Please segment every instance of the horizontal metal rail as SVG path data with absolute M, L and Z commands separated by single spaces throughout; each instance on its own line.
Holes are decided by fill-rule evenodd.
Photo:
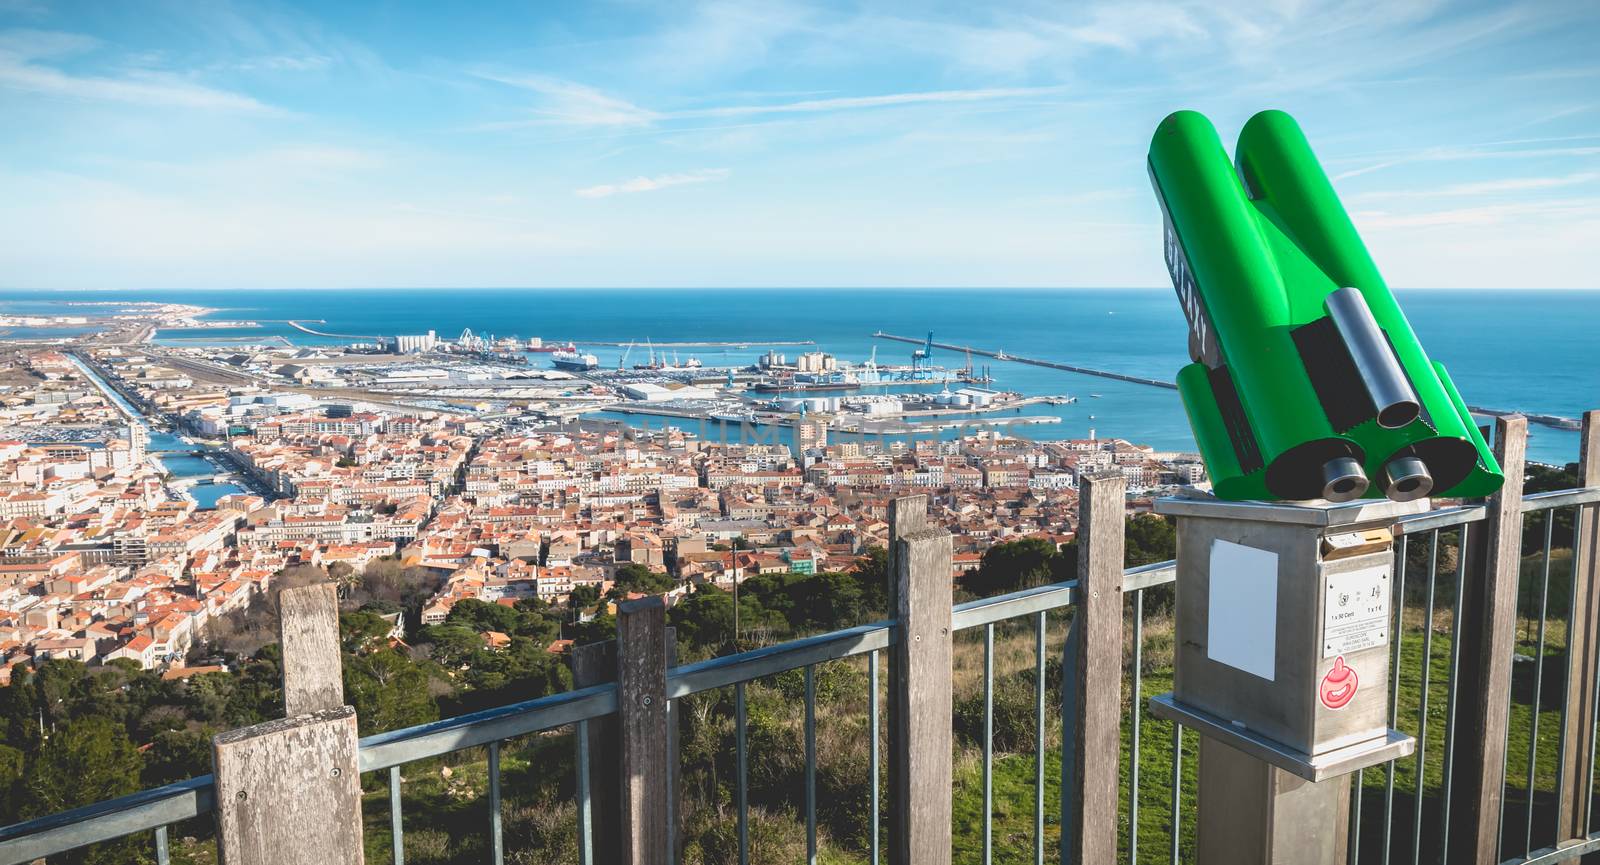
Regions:
M 667 698 L 676 699 L 704 691 L 733 685 L 824 662 L 868 653 L 890 647 L 894 641 L 893 622 L 884 621 L 828 633 L 669 669 L 667 679 Z
M 215 809 L 213 776 L 209 774 L 195 778 L 0 828 L 0 862 L 8 864 L 29 862 L 88 844 L 107 841 L 210 813 Z
M 604 684 L 499 707 L 427 724 L 366 737 L 360 741 L 360 772 L 375 771 L 531 733 L 605 716 L 616 711 L 616 685 Z
M 600 685 L 473 713 L 446 720 L 366 737 L 360 741 L 360 771 L 375 771 L 609 714 L 616 712 L 616 685 Z M 215 808 L 213 776 L 208 775 L 0 828 L 0 865 L 28 862 L 89 844 L 108 841 L 209 814 Z
M 1483 505 L 1467 505 L 1441 509 L 1401 518 L 1396 522 L 1396 532 L 1402 534 L 1413 534 L 1485 520 L 1488 511 Z
M 1600 488 L 1579 488 L 1529 494 L 1523 497 L 1522 509 L 1523 513 L 1562 507 L 1600 503 Z
M 1526 857 L 1507 860 L 1500 865 L 1550 865 L 1554 863 L 1570 861 L 1591 852 L 1600 851 L 1600 837 L 1592 836 L 1583 840 L 1575 839 L 1560 846 L 1548 847 L 1533 851 Z

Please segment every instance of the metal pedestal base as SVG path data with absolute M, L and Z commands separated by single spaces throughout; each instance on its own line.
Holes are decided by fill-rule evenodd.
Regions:
M 1197 865 L 1343 865 L 1348 859 L 1348 827 L 1351 784 L 1343 778 L 1316 784 L 1257 759 L 1205 735 L 1201 736 L 1198 797 Z
M 1200 732 L 1203 738 L 1218 740 L 1242 752 L 1310 782 L 1319 782 L 1346 776 L 1357 771 L 1411 755 L 1417 742 L 1414 737 L 1396 730 L 1388 730 L 1386 735 L 1314 755 L 1295 750 L 1210 713 L 1174 699 L 1171 693 L 1150 698 L 1148 705 L 1152 715 Z

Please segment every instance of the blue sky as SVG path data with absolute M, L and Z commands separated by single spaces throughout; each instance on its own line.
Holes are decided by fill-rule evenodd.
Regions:
M 650 286 L 1165 286 L 1157 211 L 1143 167 L 1148 137 L 1164 114 L 1186 107 L 1209 113 L 1227 142 L 1255 110 L 1281 107 L 1299 118 L 1392 285 L 1411 287 L 1595 287 L 1600 228 L 1600 2 L 1461 3 L 1426 0 L 1304 0 L 898 4 L 549 2 L 397 3 L 68 2 L 0 0 L 0 285 L 23 287 Z

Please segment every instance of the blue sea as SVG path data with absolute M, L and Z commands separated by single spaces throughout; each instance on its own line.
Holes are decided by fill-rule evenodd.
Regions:
M 452 339 L 469 327 L 474 333 L 563 340 L 639 341 L 630 363 L 637 361 L 646 338 L 654 342 L 745 341 L 748 347 L 677 349 L 680 358 L 697 357 L 708 366 L 751 363 L 766 350 L 759 340 L 814 340 L 819 348 L 855 362 L 867 359 L 876 345 L 879 362 L 906 364 L 913 346 L 871 338 L 876 330 L 980 347 L 1169 381 L 1187 360 L 1185 323 L 1171 289 L 1116 290 L 862 289 L 424 289 L 164 291 L 0 291 L 0 312 L 63 314 L 63 301 L 174 302 L 218 308 L 212 318 L 263 320 L 260 328 L 161 332 L 158 340 L 283 336 L 297 344 L 344 342 L 303 334 L 282 320 L 323 319 L 314 329 L 335 333 L 388 335 L 433 331 Z M 1466 400 L 1475 405 L 1575 417 L 1600 403 L 1600 291 L 1411 290 L 1399 292 L 1402 305 L 1431 358 L 1446 365 Z M 1030 394 L 1079 396 L 1073 405 L 1031 407 L 1024 413 L 1060 416 L 1061 423 L 1017 428 L 1036 438 L 1115 436 L 1169 450 L 1194 447 L 1177 392 L 974 356 L 974 365 L 991 365 L 996 387 Z M 1578 434 L 1533 424 L 1529 455 L 1540 462 L 1563 463 L 1576 460 Z M 966 357 L 935 349 L 933 362 L 952 369 L 965 365 Z M 605 366 L 615 366 L 622 348 L 592 348 Z M 74 307 L 80 315 L 109 311 L 111 307 Z

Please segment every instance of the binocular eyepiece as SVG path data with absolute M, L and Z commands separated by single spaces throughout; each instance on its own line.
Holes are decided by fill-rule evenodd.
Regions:
M 1380 487 L 1389 499 L 1399 502 L 1407 502 L 1427 496 L 1435 483 L 1424 461 L 1414 456 L 1401 454 L 1394 457 L 1385 464 L 1383 477 L 1379 479 Z M 1329 459 L 1322 467 L 1323 488 L 1321 498 L 1331 502 L 1346 502 L 1362 497 L 1369 487 L 1370 482 L 1360 463 L 1350 455 Z

